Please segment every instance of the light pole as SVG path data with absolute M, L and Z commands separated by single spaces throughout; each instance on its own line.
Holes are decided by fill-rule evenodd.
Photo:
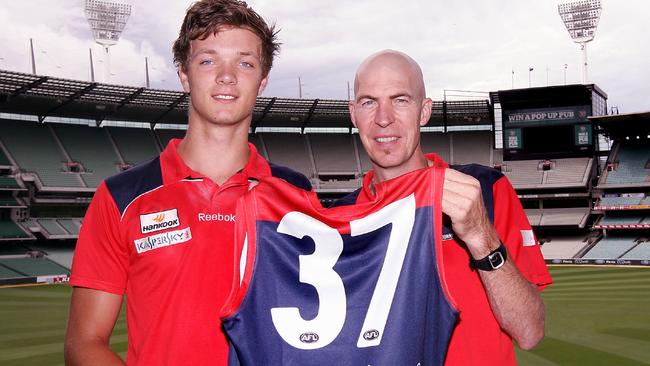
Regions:
M 558 11 L 573 41 L 579 44 L 582 52 L 583 65 L 582 66 L 582 83 L 586 84 L 588 79 L 587 68 L 587 43 L 594 39 L 596 30 L 602 9 L 601 0 L 584 0 L 575 2 L 558 5 Z
M 565 63 L 564 66 L 564 85 L 568 84 L 567 83 L 566 75 L 567 71 L 568 64 Z
M 531 86 L 531 76 L 532 72 L 534 69 L 533 67 L 529 67 L 529 89 Z
M 117 43 L 131 13 L 131 5 L 117 2 L 111 2 L 99 0 L 86 0 L 85 11 L 87 19 L 91 27 L 95 41 L 104 47 L 104 56 L 105 60 L 104 65 L 104 82 L 107 82 L 111 74 L 110 68 L 109 47 Z

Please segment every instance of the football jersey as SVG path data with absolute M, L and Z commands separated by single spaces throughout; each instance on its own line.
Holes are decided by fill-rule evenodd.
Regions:
M 447 295 L 445 282 L 441 272 L 441 200 L 444 169 L 426 168 L 375 185 L 376 199 L 362 204 L 328 209 L 322 207 L 315 194 L 297 189 L 277 178 L 266 177 L 239 201 L 235 236 L 241 253 L 240 281 L 223 310 L 223 326 L 231 344 L 230 365 L 439 365 L 443 363 L 457 314 Z
M 444 259 L 442 271 L 446 276 L 445 284 L 459 314 L 457 323 L 452 335 L 447 353 L 446 366 L 500 366 L 517 365 L 512 339 L 500 326 L 493 313 L 484 287 L 478 272 L 469 266 L 470 256 L 464 243 L 458 241 L 449 221 L 443 219 L 442 232 L 442 251 Z M 506 177 L 496 170 L 476 164 L 450 166 L 435 154 L 427 154 L 427 158 L 433 166 L 444 168 L 448 167 L 473 177 L 481 183 L 482 196 L 488 217 L 508 251 L 508 260 L 514 264 L 528 282 L 537 286 L 540 290 L 553 283 L 532 230 L 517 195 Z M 371 188 L 374 175 L 372 170 L 365 175 L 362 188 L 335 202 L 335 207 L 374 201 L 375 195 Z

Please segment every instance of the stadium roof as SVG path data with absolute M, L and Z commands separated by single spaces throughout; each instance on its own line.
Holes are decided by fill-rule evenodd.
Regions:
M 188 94 L 182 91 L 160 90 L 134 86 L 126 86 L 60 78 L 0 70 L 0 112 L 36 115 L 42 123 L 49 116 L 58 117 L 79 118 L 95 120 L 99 126 L 105 120 L 137 122 L 146 122 L 154 126 L 161 123 L 168 124 L 186 124 L 189 104 Z M 253 129 L 260 127 L 295 127 L 303 130 L 308 127 L 314 128 L 351 128 L 347 100 L 298 99 L 271 97 L 258 97 L 254 110 L 252 125 Z M 463 101 L 435 101 L 429 126 L 446 126 L 493 125 L 493 113 L 488 99 Z
M 642 136 L 647 137 L 650 133 L 650 111 L 644 112 L 601 116 L 594 116 L 589 118 L 597 129 L 609 137 L 614 138 L 624 138 L 630 136 Z
M 490 93 L 490 97 L 493 103 L 501 103 L 502 108 L 509 109 L 546 108 L 550 107 L 571 106 L 591 104 L 591 94 L 593 90 L 607 100 L 607 94 L 594 84 L 571 84 L 569 85 L 560 85 L 518 89 L 502 90 Z

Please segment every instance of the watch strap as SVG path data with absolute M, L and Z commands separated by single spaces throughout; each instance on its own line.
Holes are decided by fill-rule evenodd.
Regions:
M 504 264 L 507 259 L 507 251 L 505 245 L 500 242 L 500 246 L 485 257 L 481 259 L 476 260 L 470 256 L 470 265 L 473 269 L 477 269 L 485 271 L 491 271 L 495 270 L 499 268 Z

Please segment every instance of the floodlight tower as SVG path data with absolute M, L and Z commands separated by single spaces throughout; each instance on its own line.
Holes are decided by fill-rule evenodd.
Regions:
M 104 47 L 104 81 L 107 82 L 110 77 L 110 66 L 109 47 L 117 43 L 131 13 L 131 5 L 123 3 L 98 0 L 86 0 L 85 13 L 91 27 L 95 41 Z
M 583 59 L 582 72 L 582 83 L 586 84 L 588 79 L 587 72 L 587 43 L 594 39 L 596 30 L 602 9 L 600 0 L 585 0 L 581 1 L 573 2 L 558 5 L 558 11 L 570 35 L 574 42 L 580 44 Z

